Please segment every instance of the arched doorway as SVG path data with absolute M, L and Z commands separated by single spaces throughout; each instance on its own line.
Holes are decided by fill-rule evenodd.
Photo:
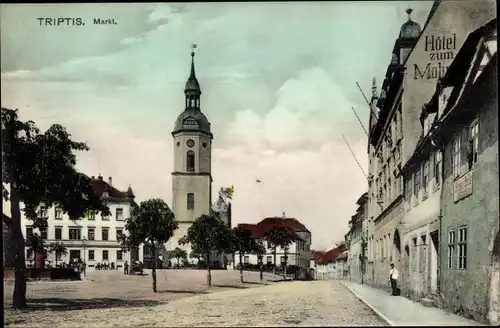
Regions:
M 394 233 L 393 241 L 393 245 L 392 258 L 393 256 L 392 262 L 396 265 L 394 266 L 398 267 L 400 262 L 401 262 L 401 240 L 400 236 L 399 231 L 397 228 Z
M 498 231 L 493 245 L 492 255 L 492 259 L 490 275 L 489 301 L 489 305 L 488 318 L 490 325 L 497 326 L 500 324 L 500 263 L 500 239 L 499 233 Z

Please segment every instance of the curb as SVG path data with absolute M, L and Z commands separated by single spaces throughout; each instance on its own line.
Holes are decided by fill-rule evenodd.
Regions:
M 388 318 L 369 303 L 362 297 L 352 289 L 341 281 L 341 284 L 346 288 L 357 298 L 362 302 L 368 307 L 378 316 L 390 326 L 395 326 L 395 323 Z

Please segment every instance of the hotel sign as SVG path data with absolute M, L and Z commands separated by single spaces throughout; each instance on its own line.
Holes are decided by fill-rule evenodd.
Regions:
M 471 170 L 464 175 L 458 179 L 454 182 L 454 202 L 457 202 L 462 199 L 472 194 L 473 190 L 473 181 L 472 183 L 473 175 Z
M 455 54 L 457 47 L 457 37 L 455 33 L 451 35 L 429 35 L 425 36 L 425 52 L 428 56 L 427 61 L 424 65 L 420 65 L 414 64 L 413 77 L 415 80 L 420 79 L 427 79 L 427 80 L 440 78 L 444 76 L 448 68 L 448 63 L 454 59 Z

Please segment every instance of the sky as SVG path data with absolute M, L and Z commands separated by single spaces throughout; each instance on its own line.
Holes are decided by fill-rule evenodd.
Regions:
M 123 191 L 131 184 L 138 201 L 160 197 L 170 204 L 172 195 L 173 141 L 171 134 L 176 117 L 184 110 L 183 88 L 189 74 L 191 45 L 197 44 L 195 60 L 196 73 L 202 89 L 201 108 L 212 124 L 213 139 L 212 170 L 214 195 L 220 187 L 234 185 L 233 223 L 255 223 L 268 216 L 296 217 L 312 232 L 312 248 L 325 249 L 344 238 L 351 216 L 355 213 L 357 200 L 367 189 L 366 179 L 343 139 L 344 135 L 363 168 L 367 172 L 367 137 L 352 111 L 352 105 L 367 127 L 369 109 L 355 82 L 370 98 L 372 78 L 380 85 L 391 58 L 391 51 L 401 26 L 408 18 L 405 12 L 409 5 L 413 9 L 412 18 L 423 26 L 433 1 L 355 1 L 349 2 L 328 2 L 133 4 L 43 4 L 1 5 L 1 107 L 18 108 L 21 119 L 32 119 L 42 130 L 57 122 L 66 127 L 74 139 L 87 142 L 92 150 L 78 154 L 77 168 L 90 176 L 113 177 L 113 185 Z M 81 17 L 86 26 L 41 26 L 38 18 L 49 17 Z M 114 18 L 116 25 L 93 25 L 93 18 Z

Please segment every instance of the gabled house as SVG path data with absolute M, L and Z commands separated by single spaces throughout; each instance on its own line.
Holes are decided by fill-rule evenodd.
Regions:
M 289 246 L 287 264 L 297 266 L 305 269 L 309 268 L 311 253 L 310 254 L 311 237 L 311 233 L 301 222 L 294 218 L 278 217 L 268 217 L 256 224 L 245 224 L 247 223 L 238 224 L 238 227 L 250 231 L 253 237 L 263 243 L 266 249 L 266 253 L 263 258 L 264 264 L 273 264 L 274 258 L 272 251 L 272 247 L 265 240 L 265 235 L 274 228 L 283 227 L 297 240 Z M 245 254 L 243 260 L 243 264 L 258 264 L 258 259 L 255 254 Z M 276 261 L 275 265 L 281 265 L 285 259 L 284 249 L 277 247 L 276 254 Z M 235 265 L 239 264 L 239 256 L 235 253 Z
M 316 251 L 312 252 L 311 257 L 313 258 L 314 262 L 315 279 L 318 280 L 343 279 L 344 275 L 344 270 L 346 267 L 344 264 L 344 259 L 339 259 L 346 251 L 346 243 L 341 243 L 340 245 L 328 250 L 322 251 Z
M 496 18 L 470 33 L 436 90 L 425 110 L 424 117 L 427 113 L 436 115 L 427 137 L 421 143 L 441 150 L 443 167 L 441 178 L 442 184 L 440 196 L 441 211 L 439 223 L 440 233 L 438 284 L 437 289 L 442 296 L 442 302 L 452 311 L 480 322 L 498 325 L 500 308 L 499 228 L 498 135 L 498 67 Z

